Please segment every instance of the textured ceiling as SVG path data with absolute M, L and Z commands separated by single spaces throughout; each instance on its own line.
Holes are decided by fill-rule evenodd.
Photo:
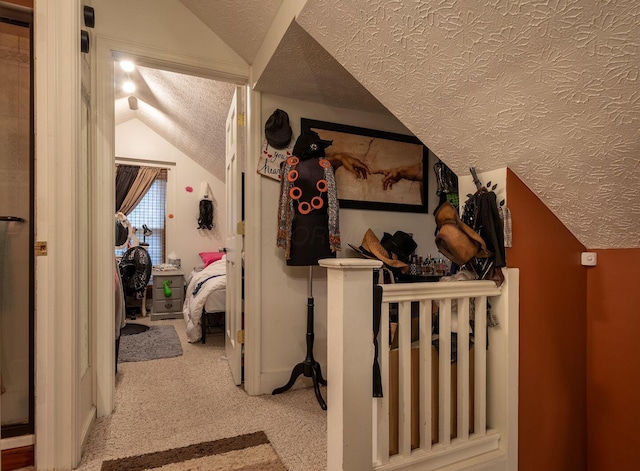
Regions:
M 292 22 L 285 35 L 254 88 L 262 92 L 331 106 L 377 113 L 389 113 L 387 109 L 374 97 L 301 27 L 296 22 Z
M 134 94 L 138 99 L 138 111 L 129 110 L 128 96 L 119 90 L 120 86 L 125 75 L 116 62 L 115 66 L 116 92 L 116 102 L 115 123 L 119 124 L 133 118 L 138 118 L 150 128 L 181 151 L 224 182 L 225 176 L 225 124 L 235 85 L 203 78 L 138 66 L 134 72 L 130 74 L 132 80 L 136 83 L 137 89 Z
M 136 117 L 170 143 L 224 181 L 224 125 L 234 87 L 224 83 L 140 66 L 130 75 L 139 88 L 134 94 L 139 100 L 139 110 L 129 110 L 128 95 L 118 90 L 125 76 L 116 63 L 116 125 Z M 351 109 L 381 113 L 390 113 L 308 34 L 293 21 L 255 88 L 266 93 Z M 189 10 L 249 63 L 253 60 L 283 0 L 237 2 L 233 0 L 224 1 L 198 0 L 180 0 Z
M 252 63 L 280 7 L 282 0 L 239 1 L 235 0 L 180 0 L 188 9 L 213 31 L 242 58 L 249 64 Z
M 350 109 L 380 113 L 389 113 L 384 107 L 301 27 L 293 21 L 263 73 L 255 85 L 255 89 L 265 93 Z M 282 0 L 257 1 L 217 0 L 180 0 L 195 16 L 217 34 L 220 38 L 249 64 L 252 63 L 281 5 Z
M 590 2 L 575 0 L 440 0 L 432 2 L 385 0 L 308 0 L 303 12 L 290 27 L 256 86 L 260 91 L 335 106 L 377 112 L 390 111 L 461 176 L 473 165 L 481 171 L 508 166 L 516 172 L 587 248 L 640 247 L 640 4 L 635 0 L 605 0 Z M 140 93 L 140 111 L 130 112 L 124 99 L 116 103 L 119 122 L 136 116 L 185 153 L 223 179 L 224 149 L 212 129 L 223 129 L 227 105 L 216 108 L 220 101 L 209 97 L 228 92 L 198 87 L 172 75 L 164 82 L 161 73 L 149 73 L 146 94 Z M 179 0 L 244 59 L 251 64 L 282 1 Z
M 459 175 L 467 172 L 470 165 L 482 171 L 507 166 L 513 169 L 587 248 L 640 247 L 640 2 L 629 0 L 583 2 L 578 0 L 480 0 L 473 2 L 449 0 L 430 2 L 310 0 L 297 21 L 384 105 Z

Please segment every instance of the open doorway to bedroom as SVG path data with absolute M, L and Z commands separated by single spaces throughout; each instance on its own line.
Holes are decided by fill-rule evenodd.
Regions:
M 232 279 L 227 273 L 231 220 L 236 215 L 233 208 L 241 207 L 243 191 L 229 193 L 229 115 L 235 109 L 233 121 L 237 126 L 238 92 L 244 90 L 233 83 L 182 73 L 157 67 L 144 60 L 140 63 L 118 54 L 113 63 L 114 78 L 115 206 L 116 236 L 115 245 L 116 267 L 121 292 L 116 293 L 115 312 L 116 324 L 122 326 L 116 345 L 116 362 L 118 374 L 127 374 L 126 363 L 180 356 L 185 349 L 203 350 L 201 339 L 206 339 L 209 345 L 224 344 L 225 325 L 238 324 L 228 310 L 229 291 L 242 292 L 242 276 Z M 244 141 L 241 130 L 235 157 L 240 164 L 239 182 L 243 171 Z M 234 373 L 234 382 L 239 385 L 241 381 Z M 235 333 L 228 336 L 236 341 Z

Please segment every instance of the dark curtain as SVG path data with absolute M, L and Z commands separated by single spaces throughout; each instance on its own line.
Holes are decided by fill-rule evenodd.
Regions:
M 131 185 L 127 194 L 118 211 L 128 215 L 133 211 L 147 193 L 158 176 L 161 172 L 161 168 L 151 167 L 140 167 L 135 179 Z
M 116 213 L 120 209 L 136 178 L 140 168 L 139 166 L 123 165 L 117 165 L 116 174 L 116 186 L 115 184 L 116 196 L 115 205 Z

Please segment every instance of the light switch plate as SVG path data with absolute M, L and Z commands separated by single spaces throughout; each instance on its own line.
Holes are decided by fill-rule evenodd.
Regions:
M 594 252 L 582 252 L 581 255 L 581 262 L 583 266 L 596 266 L 597 264 L 597 254 Z

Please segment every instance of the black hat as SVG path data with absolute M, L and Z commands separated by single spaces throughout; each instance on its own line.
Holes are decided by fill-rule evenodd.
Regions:
M 265 126 L 265 136 L 268 143 L 271 147 L 278 149 L 285 149 L 289 144 L 292 137 L 292 130 L 289 121 L 288 114 L 284 111 L 277 108 L 267 120 Z
M 389 252 L 398 256 L 401 261 L 408 262 L 410 255 L 414 252 L 417 247 L 417 244 L 412 237 L 412 236 L 402 231 L 396 231 L 392 237 L 389 233 L 384 233 L 381 243 L 384 248 Z
M 325 140 L 320 139 L 319 135 L 314 131 L 308 129 L 303 131 L 297 139 L 293 149 L 293 155 L 303 160 L 315 157 L 325 157 L 325 148 L 331 146 L 333 141 Z

